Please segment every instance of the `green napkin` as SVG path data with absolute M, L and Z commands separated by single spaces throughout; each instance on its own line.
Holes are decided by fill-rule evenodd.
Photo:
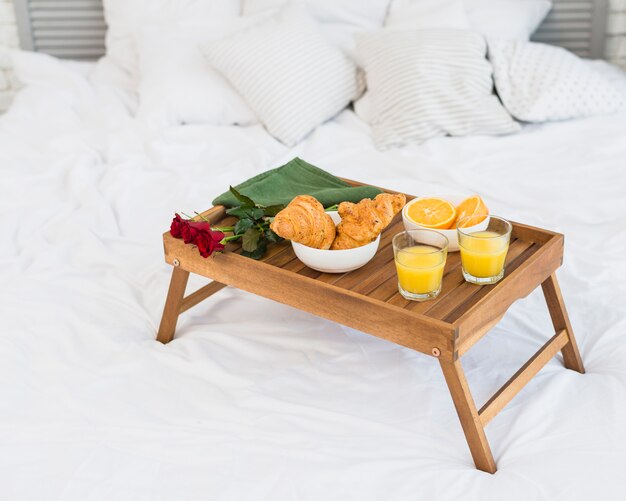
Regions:
M 249 197 L 258 204 L 266 206 L 278 204 L 288 204 L 295 196 L 305 194 L 315 197 L 325 208 L 345 201 L 358 202 L 365 198 L 373 198 L 382 191 L 370 186 L 353 187 L 335 176 L 296 157 L 283 166 L 264 172 L 240 184 L 235 187 L 239 192 Z M 229 207 L 242 205 L 230 192 L 226 192 L 213 200 L 213 205 L 223 205 Z

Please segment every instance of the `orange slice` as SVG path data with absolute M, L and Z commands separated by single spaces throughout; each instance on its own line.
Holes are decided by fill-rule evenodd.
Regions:
M 481 197 L 477 195 L 474 195 L 462 201 L 456 208 L 457 216 L 457 222 L 459 222 L 465 218 L 469 218 L 459 224 L 459 227 L 463 228 L 477 225 L 485 219 L 489 213 L 489 211 Z
M 410 219 L 421 226 L 431 229 L 450 229 L 456 220 L 456 208 L 449 202 L 440 198 L 431 197 L 429 198 L 421 198 L 411 204 L 407 210 L 407 214 Z

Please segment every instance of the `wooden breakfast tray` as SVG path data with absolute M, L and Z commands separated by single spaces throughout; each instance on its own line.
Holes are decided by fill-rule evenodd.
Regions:
M 437 358 L 442 369 L 477 468 L 492 473 L 497 470 L 483 428 L 557 352 L 561 351 L 567 368 L 585 373 L 555 274 L 563 259 L 563 235 L 514 222 L 504 277 L 498 284 L 481 286 L 465 282 L 461 272 L 460 253 L 449 252 L 440 296 L 428 302 L 409 302 L 399 294 L 391 240 L 394 235 L 404 230 L 400 213 L 382 234 L 378 252 L 368 264 L 358 270 L 341 274 L 320 273 L 307 267 L 295 255 L 289 241 L 271 245 L 261 262 L 241 256 L 239 243 L 228 243 L 224 253 L 202 258 L 196 249 L 167 233 L 163 236 L 166 262 L 174 266 L 173 273 L 157 339 L 165 344 L 174 337 L 178 316 L 182 313 L 228 285 L 292 306 Z M 556 333 L 523 367 L 478 410 L 475 405 L 459 359 L 500 320 L 513 302 L 526 296 L 541 284 Z M 228 226 L 237 220 L 226 215 L 224 207 L 216 206 L 201 214 L 217 226 Z M 184 296 L 189 274 L 194 273 L 215 280 L 194 293 Z

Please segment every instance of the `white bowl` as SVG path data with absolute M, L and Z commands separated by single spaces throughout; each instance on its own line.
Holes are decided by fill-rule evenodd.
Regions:
M 407 215 L 409 206 L 421 198 L 426 198 L 437 197 L 449 201 L 456 207 L 469 196 L 451 195 L 425 195 L 421 197 L 417 197 L 406 204 L 402 211 L 403 222 L 406 230 L 423 229 L 429 229 L 422 226 L 409 219 Z M 448 238 L 449 244 L 448 251 L 458 251 L 459 249 L 457 229 L 455 227 L 451 229 L 439 230 L 435 230 Z M 488 227 L 490 219 L 488 215 L 487 218 L 475 226 L 466 228 L 466 230 L 473 231 L 483 231 Z
M 380 241 L 380 234 L 373 242 L 357 248 L 342 250 L 324 250 L 308 247 L 299 243 L 291 241 L 294 252 L 299 259 L 309 267 L 320 272 L 331 273 L 343 273 L 355 270 L 367 264 L 374 256 L 378 249 Z M 331 217 L 336 225 L 342 220 L 337 211 L 329 211 L 328 213 Z

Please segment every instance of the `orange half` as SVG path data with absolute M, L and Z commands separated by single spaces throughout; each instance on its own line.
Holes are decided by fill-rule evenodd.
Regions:
M 410 219 L 419 225 L 431 229 L 448 229 L 452 227 L 456 219 L 457 212 L 454 206 L 446 200 L 439 198 L 431 197 L 429 198 L 421 198 L 411 204 L 407 210 L 407 214 Z
M 458 227 L 463 228 L 474 226 L 482 222 L 490 212 L 481 197 L 477 195 L 474 195 L 462 201 L 456 208 L 457 216 L 457 222 L 465 218 L 469 218 L 462 222 Z

